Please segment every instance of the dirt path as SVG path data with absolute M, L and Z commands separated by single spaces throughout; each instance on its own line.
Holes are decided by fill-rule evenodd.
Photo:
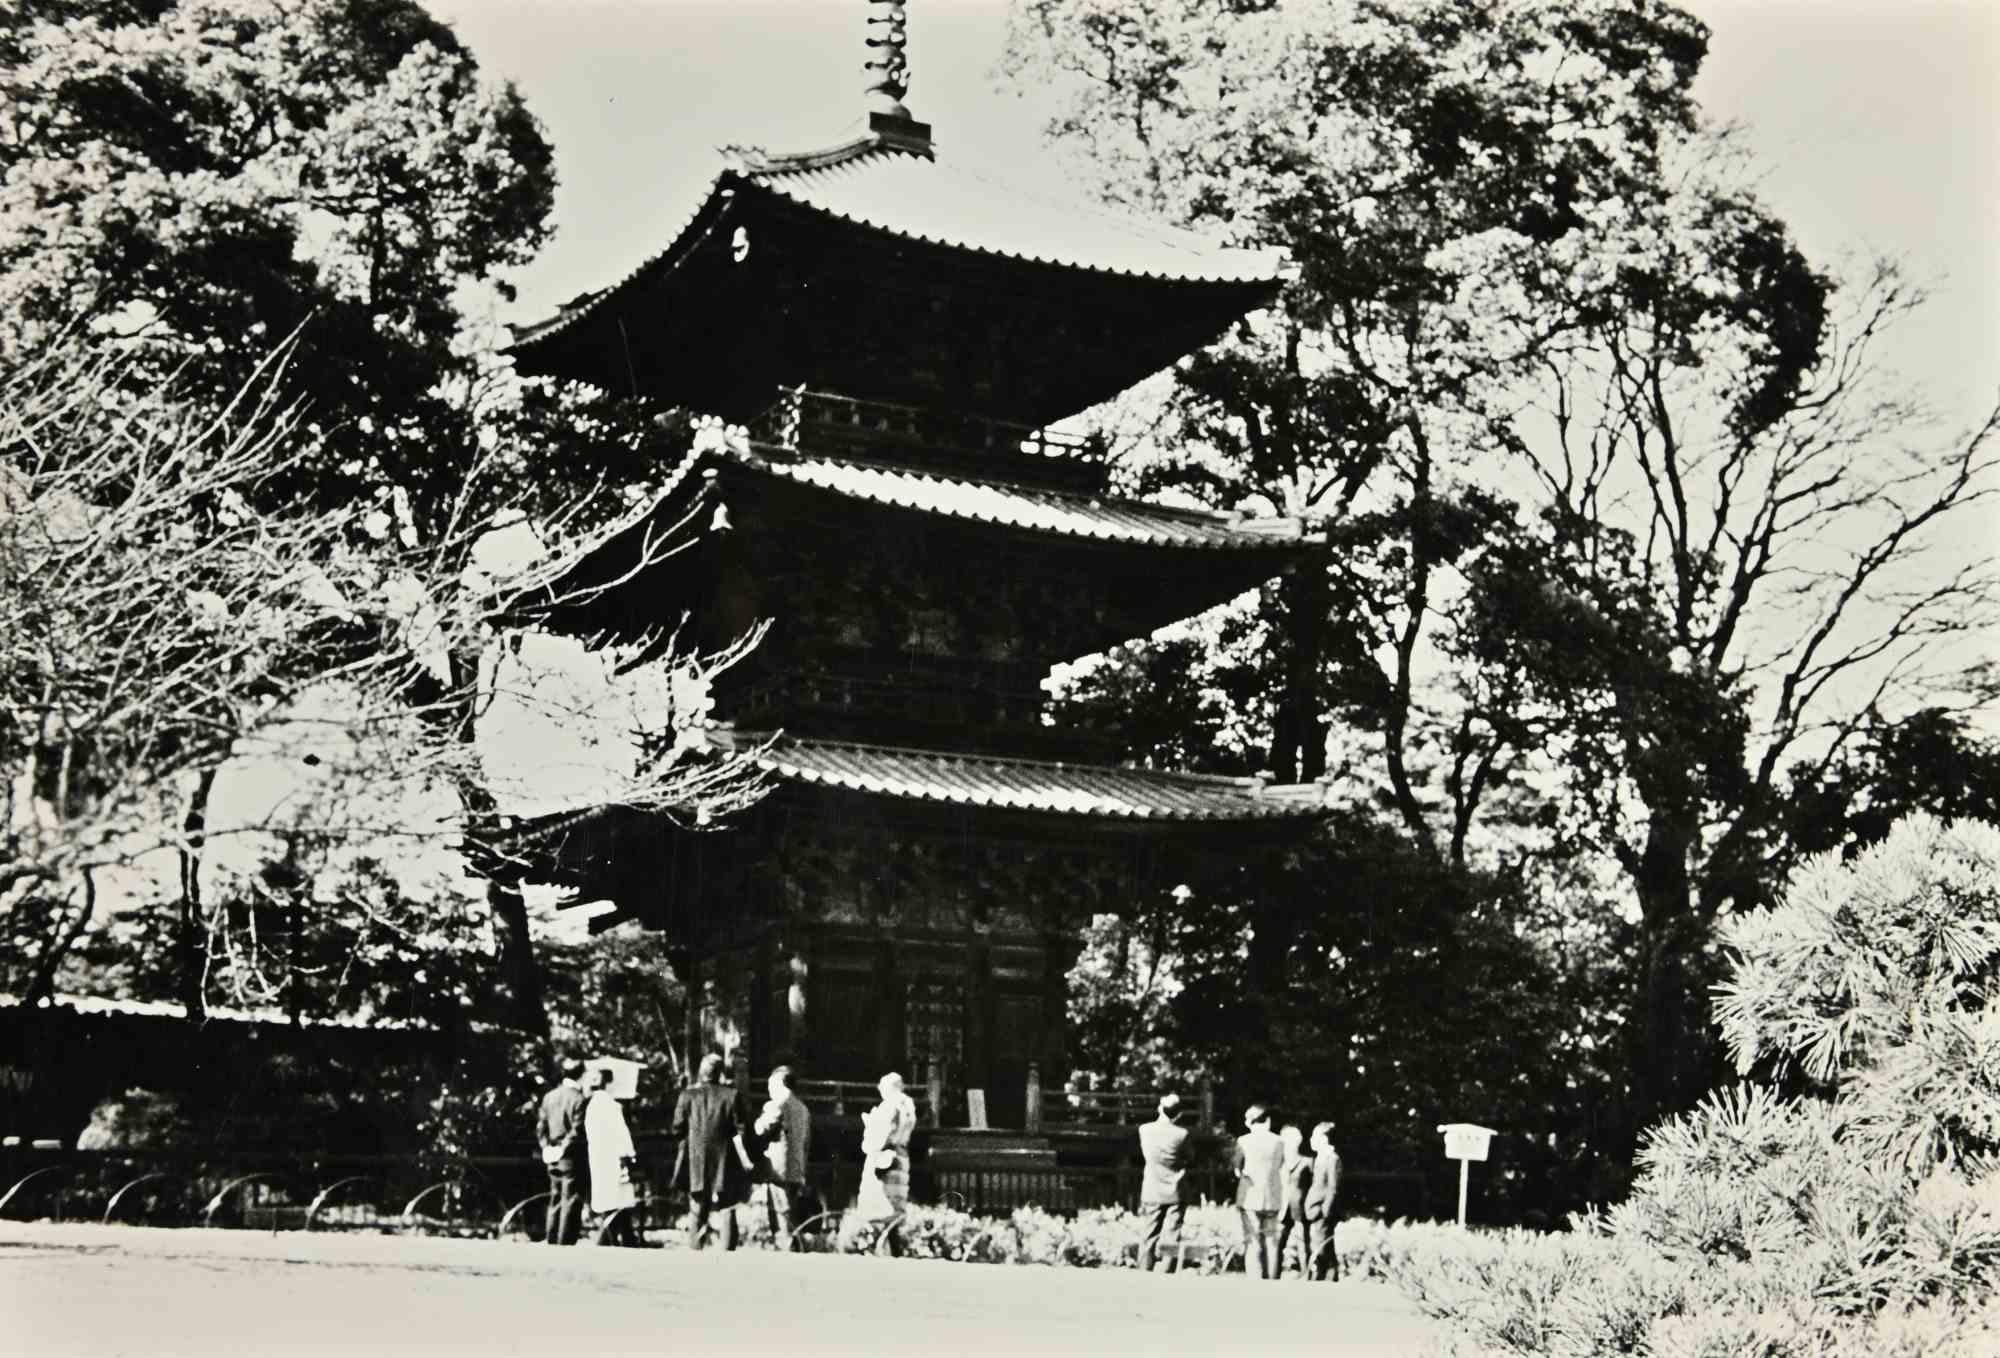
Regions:
M 131 1355 L 533 1354 L 540 1358 L 610 1358 L 622 1354 L 922 1353 L 950 1358 L 996 1358 L 1000 1355 L 1300 1353 L 1335 1356 L 1420 1354 L 1433 1331 L 1397 1294 L 1375 1283 L 1261 1283 L 1241 1278 L 1147 1277 L 1120 1270 L 1074 1270 L 777 1254 L 546 1248 L 525 1244 L 400 1237 L 0 1223 L 0 1334 L 10 1352 L 49 1357 Z

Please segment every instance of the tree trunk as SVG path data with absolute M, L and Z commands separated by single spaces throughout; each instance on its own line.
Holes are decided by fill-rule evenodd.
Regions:
M 469 870 L 487 881 L 486 899 L 496 924 L 504 1008 L 509 1026 L 546 1044 L 551 1033 L 542 974 L 534 946 L 518 871 L 493 849 L 500 834 L 497 803 L 472 767 L 455 779 L 465 822 L 463 848 Z M 450 658 L 455 739 L 468 746 L 474 743 L 479 696 L 479 654 L 469 649 L 455 651 Z
M 212 766 L 202 769 L 193 788 L 184 825 L 184 839 L 178 852 L 181 899 L 175 950 L 179 994 L 189 1021 L 196 1024 L 206 1022 L 205 989 L 207 954 L 207 931 L 200 886 L 207 812 L 217 770 Z
M 39 957 L 22 1001 L 23 1006 L 31 1006 L 53 997 L 56 977 L 62 961 L 69 953 L 94 915 L 96 897 L 95 868 L 85 867 L 81 870 L 83 883 L 83 900 L 74 919 L 59 931 Z
M 1708 1012 L 1706 944 L 1709 926 L 1697 906 L 1689 864 L 1697 841 L 1692 819 L 1656 815 L 1651 822 L 1644 851 L 1630 867 L 1641 910 L 1631 1049 L 1633 1102 L 1631 1128 L 1635 1134 L 1664 1116 L 1687 1110 L 1706 1092 L 1716 1074 L 1717 1049 Z
M 1323 707 L 1322 675 L 1330 601 L 1325 569 L 1316 562 L 1308 562 L 1278 582 L 1285 638 L 1283 683 L 1272 723 L 1271 771 L 1276 782 L 1289 783 L 1315 780 L 1326 772 L 1326 735 L 1321 719 Z
M 486 898 L 498 929 L 501 973 L 512 1026 L 546 1043 L 551 1037 L 542 972 L 534 947 L 525 900 L 518 884 L 489 874 Z
M 1231 1082 L 1241 1097 L 1270 1099 L 1277 1092 L 1271 1088 L 1277 1072 L 1277 1019 L 1283 1005 L 1287 956 L 1291 940 L 1291 926 L 1281 903 L 1267 898 L 1257 900 L 1245 956 L 1245 1006 L 1233 1052 L 1234 1077 Z

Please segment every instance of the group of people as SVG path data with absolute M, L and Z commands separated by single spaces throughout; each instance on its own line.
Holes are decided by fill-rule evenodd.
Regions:
M 1245 1132 L 1234 1145 L 1235 1203 L 1242 1224 L 1246 1273 L 1254 1267 L 1258 1278 L 1279 1279 L 1296 1238 L 1300 1278 L 1316 1281 L 1339 1277 L 1334 1233 L 1341 1161 L 1331 1141 L 1332 1123 L 1319 1122 L 1308 1137 L 1293 1123 L 1274 1133 L 1268 1109 L 1254 1103 L 1245 1111 Z M 1180 1259 L 1179 1243 L 1187 1205 L 1185 1174 L 1190 1158 L 1190 1130 L 1183 1124 L 1181 1100 L 1171 1092 L 1160 1099 L 1157 1118 L 1139 1129 L 1144 1167 L 1140 1203 L 1145 1225 L 1137 1263 L 1141 1271 L 1153 1271 L 1169 1224 L 1176 1248 L 1166 1258 L 1166 1272 L 1175 1271 Z
M 689 1193 L 689 1246 L 699 1250 L 707 1245 L 713 1220 L 724 1251 L 738 1246 L 738 1206 L 748 1203 L 767 1212 L 775 1238 L 784 1243 L 812 1206 L 807 1172 L 811 1137 L 811 1113 L 793 1091 L 791 1068 L 779 1065 L 767 1078 L 767 1100 L 754 1118 L 744 1116 L 734 1087 L 723 1082 L 723 1058 L 711 1053 L 699 1064 L 696 1080 L 677 1097 L 670 1133 L 677 1149 L 671 1182 Z M 542 1098 L 536 1136 L 550 1183 L 544 1240 L 557 1245 L 574 1244 L 580 1236 L 584 1202 L 604 1221 L 597 1239 L 606 1244 L 638 1244 L 632 1209 L 639 1202 L 636 1153 L 608 1065 L 592 1066 L 573 1058 L 563 1063 L 560 1082 Z M 892 1072 L 879 1081 L 880 1102 L 863 1116 L 864 1171 L 854 1219 L 857 1226 L 892 1221 L 908 1200 L 911 1138 L 917 1126 L 917 1111 L 900 1075 Z
M 743 1116 L 734 1087 L 723 1083 L 723 1059 L 714 1053 L 702 1059 L 695 1082 L 678 1095 L 670 1131 L 678 1151 L 671 1182 L 689 1193 L 689 1245 L 704 1248 L 717 1213 L 720 1243 L 726 1251 L 738 1247 L 737 1207 L 749 1202 L 767 1212 L 776 1239 L 785 1242 L 812 1202 L 807 1176 L 811 1135 L 811 1113 L 793 1091 L 790 1067 L 776 1067 L 767 1079 L 768 1098 L 754 1119 Z M 1315 1124 L 1309 1138 L 1293 1123 L 1273 1132 L 1269 1110 L 1254 1104 L 1245 1112 L 1245 1133 L 1234 1144 L 1235 1202 L 1243 1226 L 1245 1267 L 1261 1278 L 1280 1278 L 1296 1238 L 1300 1277 L 1317 1280 L 1338 1276 L 1334 1232 L 1340 1165 L 1328 1121 Z M 639 1202 L 635 1147 L 625 1120 L 611 1066 L 566 1060 L 560 1083 L 542 1099 L 536 1131 L 550 1182 L 545 1241 L 573 1245 L 580 1235 L 584 1201 L 604 1221 L 597 1239 L 610 1245 L 639 1243 L 631 1211 Z M 1144 1166 L 1140 1203 L 1145 1225 L 1137 1263 L 1141 1271 L 1153 1271 L 1171 1226 L 1166 1272 L 1174 1272 L 1189 1199 L 1190 1132 L 1177 1094 L 1160 1098 L 1157 1118 L 1138 1130 Z M 910 1142 L 917 1125 L 916 1107 L 898 1073 L 879 1080 L 880 1102 L 863 1115 L 863 1172 L 851 1224 L 856 1231 L 894 1221 L 909 1200 Z
M 722 1083 L 723 1058 L 711 1054 L 701 1062 L 696 1081 L 678 1095 L 671 1132 L 678 1149 L 672 1180 L 687 1189 L 690 1201 L 689 1244 L 698 1250 L 707 1244 L 712 1219 L 719 1210 L 719 1237 L 725 1250 L 737 1246 L 737 1205 L 756 1200 L 770 1213 L 774 1229 L 787 1235 L 810 1199 L 807 1178 L 811 1131 L 810 1113 L 793 1092 L 789 1067 L 774 1068 L 767 1081 L 768 1098 L 754 1119 L 742 1116 L 734 1087 Z M 632 1211 L 639 1201 L 636 1149 L 613 1086 L 614 1070 L 572 1058 L 563 1062 L 560 1082 L 542 1098 L 537 1121 L 537 1138 L 549 1183 L 544 1240 L 566 1246 L 579 1239 L 585 1202 L 603 1222 L 598 1239 L 607 1245 L 639 1243 Z

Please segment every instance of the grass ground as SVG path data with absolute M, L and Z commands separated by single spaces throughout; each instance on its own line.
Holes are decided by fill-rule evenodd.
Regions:
M 574 1248 L 401 1236 L 156 1229 L 0 1222 L 0 1348 L 37 1358 L 204 1355 L 499 1354 L 601 1358 L 627 1354 L 922 1354 L 986 1358 L 1002 1355 L 1227 1354 L 1401 1355 L 1422 1353 L 1432 1330 L 1407 1303 L 1380 1283 L 1267 1283 L 1240 1277 L 1142 1276 L 1129 1271 L 958 1264 L 833 1256 Z

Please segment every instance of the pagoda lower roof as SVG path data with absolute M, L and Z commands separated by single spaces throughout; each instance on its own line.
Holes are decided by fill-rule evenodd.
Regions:
M 819 488 L 841 496 L 958 519 L 1063 536 L 1145 546 L 1226 550 L 1267 550 L 1303 539 L 1301 524 L 1295 519 L 1241 519 L 1213 512 L 1175 509 L 1134 501 L 1072 493 L 1002 482 L 955 478 L 922 471 L 872 465 L 825 457 L 771 455 L 752 449 L 734 455 L 737 463 L 774 477 Z
M 1123 821 L 1212 822 L 1312 819 L 1327 814 L 1325 790 L 1320 784 L 1274 785 L 1261 780 L 962 753 L 950 753 L 715 729 L 704 736 L 715 749 L 738 750 L 776 781 L 921 802 Z

